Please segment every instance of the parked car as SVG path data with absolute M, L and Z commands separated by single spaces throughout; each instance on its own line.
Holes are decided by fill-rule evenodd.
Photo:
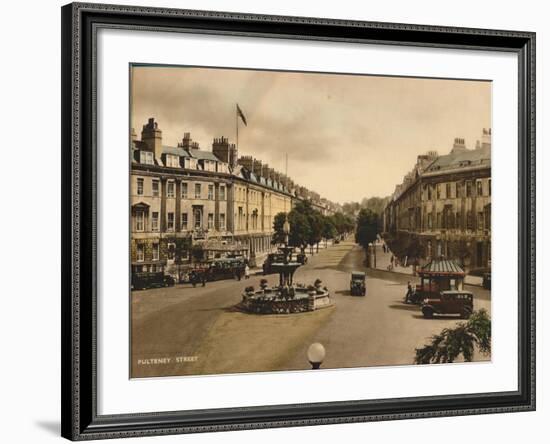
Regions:
M 483 288 L 490 290 L 491 288 L 491 272 L 488 272 L 483 274 L 483 279 L 482 284 Z
M 366 279 L 366 275 L 364 272 L 354 271 L 351 273 L 350 284 L 350 295 L 357 295 L 366 296 L 366 287 L 365 283 Z
M 164 274 L 164 272 L 133 272 L 131 279 L 132 290 L 139 290 L 153 288 L 158 288 L 171 286 L 175 286 L 175 281 L 173 277 L 169 275 Z
M 433 318 L 434 315 L 458 315 L 465 319 L 469 318 L 473 311 L 473 294 L 468 291 L 462 291 L 450 290 L 440 292 L 439 297 L 432 295 L 428 298 L 424 299 L 421 306 L 422 313 L 425 318 Z
M 225 279 L 233 279 L 237 276 L 241 277 L 244 275 L 245 267 L 245 260 L 242 258 L 229 258 L 217 259 L 211 262 L 208 269 L 207 278 L 208 281 L 213 281 Z

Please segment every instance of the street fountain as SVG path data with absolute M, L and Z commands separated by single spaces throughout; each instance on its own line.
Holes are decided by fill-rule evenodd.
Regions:
M 321 280 L 317 279 L 314 284 L 308 286 L 298 283 L 294 283 L 294 273 L 301 265 L 294 256 L 295 248 L 288 245 L 288 237 L 290 230 L 290 225 L 286 219 L 283 228 L 285 239 L 284 244 L 278 248 L 279 256 L 278 261 L 271 263 L 272 270 L 279 274 L 279 284 L 269 288 L 266 279 L 262 279 L 259 290 L 255 290 L 252 285 L 245 288 L 239 308 L 245 311 L 258 314 L 284 314 L 308 312 L 327 307 L 331 305 L 329 290 L 322 286 Z

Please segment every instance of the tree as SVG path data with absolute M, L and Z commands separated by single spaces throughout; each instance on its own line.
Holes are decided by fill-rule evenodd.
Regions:
M 357 219 L 357 224 L 355 238 L 356 242 L 360 245 L 366 250 L 369 244 L 373 242 L 377 239 L 378 229 L 378 218 L 377 214 L 372 211 L 368 209 L 362 209 L 359 213 Z
M 331 239 L 335 237 L 336 233 L 336 229 L 333 223 L 333 221 L 331 217 L 324 217 L 323 219 L 323 223 L 322 236 L 325 240 L 325 246 L 326 248 L 328 239 Z
M 413 264 L 413 274 L 416 275 L 416 267 L 419 263 L 419 259 L 423 256 L 424 251 L 420 241 L 416 236 L 410 236 L 404 251 L 405 256 L 407 256 L 407 264 Z
M 289 242 L 290 246 L 299 247 L 303 251 L 308 243 L 308 241 L 311 235 L 310 232 L 311 231 L 307 217 L 303 214 L 293 210 L 289 214 L 289 222 L 291 227 L 289 237 Z
M 323 228 L 324 224 L 323 217 L 320 212 L 313 210 L 308 214 L 306 215 L 310 229 L 309 233 L 308 242 L 311 249 L 312 254 L 314 245 L 317 245 L 317 252 L 318 250 L 318 245 L 322 238 Z
M 286 219 L 286 213 L 281 212 L 275 215 L 273 223 L 273 227 L 274 231 L 272 238 L 272 244 L 278 244 L 285 242 L 285 235 L 283 229 L 284 223 Z
M 482 309 L 473 313 L 467 323 L 459 323 L 456 327 L 451 329 L 447 328 L 443 329 L 440 334 L 431 337 L 431 342 L 423 347 L 415 350 L 416 354 L 414 361 L 415 364 L 447 363 L 453 363 L 461 354 L 466 362 L 472 362 L 475 346 L 482 354 L 488 354 L 491 350 L 491 320 L 486 310 Z

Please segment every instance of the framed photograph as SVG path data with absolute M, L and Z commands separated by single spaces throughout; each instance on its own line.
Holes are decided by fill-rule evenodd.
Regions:
M 62 255 L 62 436 L 76 440 L 524 411 L 535 409 L 535 34 L 523 32 L 75 3 L 62 7 L 62 174 L 63 232 Z

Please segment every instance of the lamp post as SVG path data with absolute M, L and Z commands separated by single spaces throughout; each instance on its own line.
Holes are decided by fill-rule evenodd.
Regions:
M 309 346 L 307 353 L 307 358 L 312 367 L 312 370 L 319 369 L 326 355 L 325 347 L 320 343 L 314 343 Z

